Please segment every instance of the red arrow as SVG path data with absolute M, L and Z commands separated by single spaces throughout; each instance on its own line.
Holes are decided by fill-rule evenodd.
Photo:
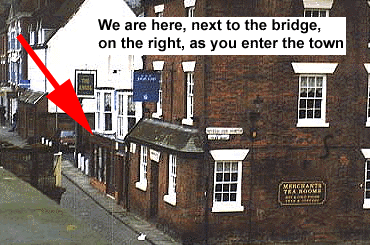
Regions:
M 90 127 L 74 89 L 70 80 L 69 79 L 61 85 L 59 85 L 53 76 L 46 67 L 40 59 L 21 34 L 17 38 L 27 52 L 54 88 L 54 90 L 46 96 L 50 100 L 72 118 L 89 132 L 92 134 L 91 128 Z

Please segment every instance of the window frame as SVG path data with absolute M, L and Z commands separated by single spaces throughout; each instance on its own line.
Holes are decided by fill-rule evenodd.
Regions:
M 174 206 L 176 206 L 176 195 L 177 175 L 177 156 L 172 154 L 169 154 L 168 161 L 168 190 L 167 195 L 164 195 L 164 201 Z
M 149 153 L 148 155 L 149 150 L 147 146 L 143 145 L 141 145 L 140 152 L 139 172 L 139 181 L 135 183 L 136 188 L 137 188 L 143 191 L 146 191 L 147 187 L 147 173 L 148 167 Z
M 300 76 L 311 75 L 321 75 L 325 76 L 325 82 L 323 82 L 323 88 L 322 92 L 323 100 L 321 106 L 324 111 L 321 115 L 321 119 L 314 119 L 316 120 L 308 119 L 299 119 L 299 104 L 297 106 L 297 123 L 296 127 L 329 127 L 329 123 L 326 122 L 326 115 L 327 107 L 326 109 L 327 87 L 327 75 L 335 72 L 338 63 L 305 63 L 301 62 L 297 63 L 293 62 L 291 64 L 294 71 L 299 76 L 298 80 L 297 101 L 299 103 L 300 93 L 300 80 L 301 80 Z
M 214 160 L 214 173 L 213 186 L 212 201 L 213 205 L 212 208 L 212 212 L 243 212 L 244 208 L 241 203 L 242 191 L 242 178 L 243 166 L 242 162 L 246 157 L 249 152 L 249 149 L 224 149 L 220 150 L 211 150 L 210 153 Z M 217 180 L 217 163 L 221 162 L 231 162 L 237 164 L 237 180 L 232 182 L 237 184 L 236 191 L 236 201 L 216 201 L 216 185 L 221 182 Z
M 366 209 L 370 209 L 370 160 L 368 157 L 365 161 L 364 183 L 364 197 L 363 208 Z M 367 192 L 369 196 L 368 198 L 367 196 Z
M 194 113 L 194 84 L 195 86 L 194 77 L 194 72 L 185 72 L 186 82 L 186 118 L 189 119 L 193 119 Z
M 164 4 L 160 4 L 162 5 L 158 5 L 154 6 L 154 10 L 156 17 L 164 17 Z
M 195 69 L 196 61 L 185 61 L 187 62 L 182 62 L 182 66 L 184 74 L 185 85 L 184 86 L 185 106 L 184 104 L 185 113 L 185 117 L 182 121 L 182 124 L 193 126 L 194 109 L 195 93 L 194 94 L 195 88 Z M 190 84 L 192 88 L 192 92 L 191 94 L 187 93 L 189 92 L 189 86 Z M 192 78 L 189 84 L 189 73 Z M 190 100 L 188 99 L 191 98 Z
M 298 114 L 297 118 L 298 120 L 297 127 L 327 127 L 330 125 L 325 121 L 326 119 L 326 108 L 327 86 L 327 75 L 325 74 L 300 74 L 299 77 L 299 81 L 298 88 L 299 86 L 298 95 L 298 105 L 297 103 Z M 303 100 L 301 96 L 301 90 L 302 78 L 305 77 L 315 77 L 315 81 L 316 81 L 318 76 L 323 78 L 322 83 L 322 88 L 321 86 L 322 91 L 321 100 L 321 117 L 319 118 L 310 118 L 304 117 L 306 118 L 300 118 L 300 110 L 301 112 L 300 104 L 301 100 Z M 309 89 L 309 85 L 307 85 L 307 89 Z M 316 97 L 312 97 L 314 101 Z M 307 97 L 307 101 L 309 97 Z M 306 107 L 306 111 L 307 109 L 307 105 Z M 308 79 L 307 82 L 308 84 Z

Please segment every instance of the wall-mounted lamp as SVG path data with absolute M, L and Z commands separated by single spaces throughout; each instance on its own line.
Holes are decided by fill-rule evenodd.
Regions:
M 263 100 L 258 94 L 257 96 L 253 101 L 253 110 L 249 112 L 249 119 L 251 123 L 250 133 L 250 137 L 254 140 L 257 136 L 256 122 L 259 120 L 260 116 L 260 111 L 262 106 Z

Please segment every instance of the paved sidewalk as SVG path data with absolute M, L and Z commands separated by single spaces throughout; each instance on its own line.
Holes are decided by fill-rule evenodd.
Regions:
M 99 191 L 91 186 L 89 182 L 89 178 L 76 168 L 72 164 L 69 160 L 62 160 L 62 175 L 71 181 L 82 190 L 92 198 L 98 205 L 105 209 L 108 213 L 112 214 L 115 218 L 126 225 L 131 229 L 138 234 L 142 233 L 146 235 L 146 240 L 153 244 L 165 245 L 170 244 L 176 244 L 180 245 L 181 243 L 174 240 L 168 235 L 156 228 L 156 226 L 125 210 L 120 205 L 116 204 L 116 201 Z

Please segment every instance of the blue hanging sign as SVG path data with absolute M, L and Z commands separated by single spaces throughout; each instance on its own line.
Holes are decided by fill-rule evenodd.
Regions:
M 159 93 L 161 73 L 157 71 L 135 71 L 134 73 L 133 84 L 133 101 L 136 102 L 158 102 L 159 98 Z
M 30 89 L 30 80 L 21 80 L 18 85 L 19 87 L 23 88 Z

